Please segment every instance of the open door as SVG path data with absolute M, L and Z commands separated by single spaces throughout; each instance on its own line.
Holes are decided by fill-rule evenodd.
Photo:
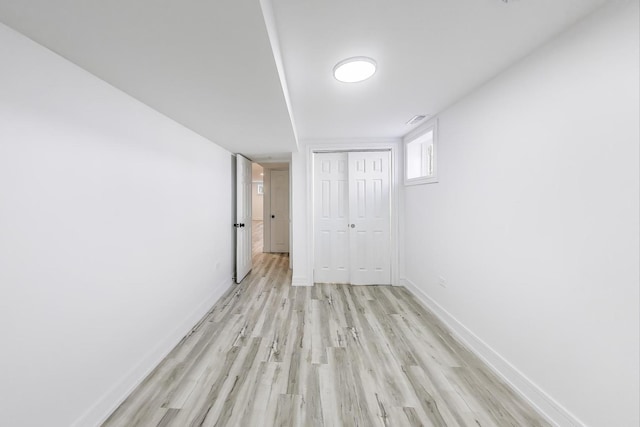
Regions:
M 239 154 L 236 154 L 236 221 L 234 224 L 236 231 L 236 283 L 240 283 L 252 268 L 252 232 L 251 187 L 252 183 L 251 176 L 251 161 Z

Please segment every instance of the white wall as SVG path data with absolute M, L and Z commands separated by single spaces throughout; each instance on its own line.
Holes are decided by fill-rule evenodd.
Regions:
M 258 182 L 254 181 L 252 184 L 252 219 L 262 221 L 263 219 L 263 212 L 264 198 L 263 194 L 258 194 L 258 185 L 263 185 L 263 182 Z
M 0 371 L 0 424 L 10 426 L 95 426 L 201 317 L 228 286 L 232 275 L 230 211 L 219 207 L 231 198 L 231 154 L 147 107 L 12 30 L 0 24 L 0 194 L 0 336 L 2 340 Z
M 439 119 L 439 183 L 405 188 L 405 274 L 410 286 L 482 354 L 550 416 L 564 426 L 580 420 L 590 426 L 638 427 L 639 247 L 639 41 L 637 1 L 619 1 L 592 16 L 444 112 Z M 447 288 L 438 285 L 439 275 L 446 279 Z
M 305 143 L 300 143 L 300 148 L 298 152 L 292 153 L 291 164 L 291 219 L 292 223 L 291 230 L 291 250 L 292 284 L 295 286 L 313 286 L 312 267 L 308 259 L 309 255 L 310 237 L 308 234 L 311 226 L 307 224 L 308 220 L 307 215 L 307 151 Z

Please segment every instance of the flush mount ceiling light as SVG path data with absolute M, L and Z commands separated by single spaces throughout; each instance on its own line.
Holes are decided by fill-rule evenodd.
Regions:
M 371 77 L 376 71 L 376 63 L 373 59 L 366 57 L 352 57 L 339 62 L 334 68 L 333 71 L 334 77 L 339 81 L 347 83 L 353 83 L 365 80 Z

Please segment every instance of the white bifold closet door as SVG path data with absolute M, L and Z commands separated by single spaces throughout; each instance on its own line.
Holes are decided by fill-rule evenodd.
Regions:
M 390 260 L 390 151 L 355 151 L 351 152 L 316 153 L 314 163 L 314 230 L 315 250 L 314 281 L 321 283 L 347 283 L 361 285 L 376 284 L 385 285 L 391 283 Z

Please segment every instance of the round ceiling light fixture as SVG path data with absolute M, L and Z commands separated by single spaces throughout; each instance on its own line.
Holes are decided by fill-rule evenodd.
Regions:
M 363 81 L 374 75 L 376 71 L 376 63 L 373 59 L 366 57 L 352 57 L 337 63 L 333 70 L 334 77 L 339 81 L 347 83 L 353 83 Z

